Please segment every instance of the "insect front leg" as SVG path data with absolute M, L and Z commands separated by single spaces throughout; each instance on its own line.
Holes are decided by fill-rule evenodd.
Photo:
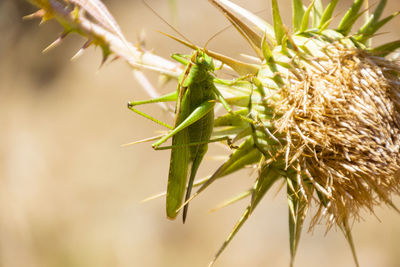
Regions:
M 211 101 L 208 101 L 204 102 L 195 109 L 184 121 L 177 126 L 171 131 L 157 142 L 152 145 L 153 148 L 157 150 L 161 144 L 162 144 L 177 133 L 181 131 L 194 123 L 199 120 L 207 114 L 207 113 L 212 111 L 215 105 L 215 102 Z
M 177 93 L 175 90 L 174 92 L 166 94 L 156 98 L 147 100 L 135 101 L 129 101 L 127 105 L 129 109 L 138 114 L 150 120 L 167 128 L 172 129 L 173 129 L 173 127 L 153 117 L 142 112 L 135 108 L 133 107 L 136 106 L 146 104 L 163 102 L 167 102 L 176 101 L 177 99 Z
M 189 59 L 188 56 L 183 55 L 179 54 L 173 54 L 171 57 L 178 62 L 179 62 L 184 65 L 188 65 L 190 61 L 190 57 Z

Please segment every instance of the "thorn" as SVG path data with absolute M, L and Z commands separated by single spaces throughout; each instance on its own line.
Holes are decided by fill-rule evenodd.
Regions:
M 52 15 L 47 14 L 49 13 L 45 13 L 41 20 L 39 24 L 39 26 L 43 24 L 47 21 L 51 20 L 54 16 Z
M 104 55 L 100 64 L 99 69 L 104 66 L 108 58 L 108 55 Z
M 350 247 L 352 254 L 356 267 L 360 267 L 360 266 L 356 252 L 355 246 L 350 227 L 348 224 L 348 220 L 349 219 L 345 218 L 342 223 L 340 226 L 339 224 L 339 226 L 343 233 Z
M 37 11 L 33 13 L 22 17 L 23 20 L 29 20 L 39 18 L 44 18 L 46 11 L 44 9 L 41 9 L 37 10 Z
M 119 55 L 115 55 L 110 61 L 111 62 L 113 62 L 121 58 Z
M 187 206 L 193 199 L 199 195 L 201 191 L 198 191 L 196 192 L 187 199 L 185 201 L 176 211 L 179 212 L 183 209 L 185 212 L 185 209 L 189 206 Z M 186 216 L 185 214 L 184 222 L 185 222 Z M 209 180 L 208 178 L 207 180 Z
M 161 135 L 160 135 L 144 139 L 131 142 L 124 144 L 123 144 L 119 147 L 125 147 L 141 143 L 152 141 L 159 139 L 165 135 L 163 134 Z M 133 106 L 129 104 L 131 103 L 128 103 L 128 109 L 131 106 Z
M 390 199 L 387 203 L 390 207 L 394 209 L 396 212 L 400 214 L 400 211 L 398 207 L 397 207 Z
M 63 32 L 57 39 L 42 51 L 42 53 L 45 53 L 54 48 L 58 46 L 69 33 L 70 32 Z
M 145 47 L 146 43 L 146 34 L 145 30 L 142 29 L 138 36 L 138 47 L 143 48 Z
M 142 203 L 144 203 L 149 201 L 154 200 L 158 198 L 162 197 L 166 195 L 166 192 L 162 192 L 162 193 L 157 194 L 146 198 L 140 201 Z
M 109 55 L 112 53 L 106 49 L 107 48 L 102 47 L 103 52 L 103 56 L 102 61 L 99 67 L 99 69 L 104 66 L 104 65 L 109 57 Z
M 214 265 L 215 261 L 215 259 L 214 259 L 209 263 L 208 267 L 212 267 Z
M 71 59 L 71 61 L 73 61 L 79 58 L 92 43 L 92 40 L 88 39 L 90 40 L 86 40 L 88 41 L 86 42 L 85 43 L 82 47 Z
M 184 225 L 185 224 L 187 216 L 188 207 L 186 204 L 183 211 L 182 221 Z
M 253 189 L 251 189 L 246 191 L 245 191 L 241 193 L 233 198 L 220 204 L 216 207 L 211 210 L 210 212 L 214 212 L 228 206 L 233 204 L 243 199 L 248 196 L 252 193 Z

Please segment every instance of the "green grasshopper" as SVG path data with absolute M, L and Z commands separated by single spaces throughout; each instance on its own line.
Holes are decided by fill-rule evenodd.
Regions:
M 220 141 L 228 138 L 222 138 L 210 140 L 213 129 L 215 103 L 218 99 L 229 112 L 232 112 L 227 103 L 214 85 L 214 78 L 211 74 L 215 69 L 213 61 L 204 51 L 197 49 L 191 56 L 190 61 L 178 55 L 172 55 L 176 60 L 187 65 L 185 70 L 180 77 L 178 85 L 177 92 L 162 96 L 156 99 L 132 102 L 128 102 L 128 107 L 133 111 L 165 126 L 169 126 L 133 108 L 134 106 L 144 104 L 176 100 L 175 121 L 174 127 L 168 127 L 172 130 L 152 145 L 153 149 L 171 149 L 171 154 L 166 201 L 166 205 L 167 217 L 174 219 L 177 215 L 182 204 L 185 189 L 187 186 L 185 201 L 190 197 L 191 191 L 196 174 L 202 160 L 208 148 L 208 143 L 216 141 Z M 172 137 L 172 145 L 164 148 L 159 146 Z M 188 209 L 188 205 L 186 204 L 183 211 L 183 222 L 185 222 Z M 188 176 L 189 174 L 189 180 L 187 184 Z

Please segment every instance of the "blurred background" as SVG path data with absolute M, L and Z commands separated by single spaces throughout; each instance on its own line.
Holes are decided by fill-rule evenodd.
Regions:
M 153 151 L 149 143 L 126 147 L 119 145 L 154 135 L 160 127 L 126 109 L 126 101 L 148 98 L 132 76 L 130 68 L 123 61 L 115 61 L 100 68 L 101 49 L 90 48 L 78 61 L 69 60 L 86 40 L 73 34 L 59 47 L 45 54 L 40 52 L 56 38 L 62 29 L 56 22 L 50 21 L 38 27 L 39 21 L 22 21 L 22 16 L 32 13 L 36 9 L 22 0 L 0 0 L 0 267 L 89 267 L 125 267 L 129 266 L 168 267 L 206 266 L 248 204 L 246 200 L 213 213 L 208 212 L 219 203 L 248 188 L 254 180 L 254 173 L 246 170 L 216 183 L 190 205 L 188 221 L 183 225 L 180 218 L 175 221 L 166 220 L 164 198 L 142 203 L 144 198 L 165 190 L 167 180 L 169 151 Z M 283 192 L 276 186 L 263 201 L 217 262 L 216 267 L 231 266 L 289 266 L 287 207 Z M 378 207 L 375 215 L 364 212 L 362 221 L 353 225 L 353 232 L 361 267 L 400 267 L 400 215 L 386 207 Z M 135 43 L 143 30 L 146 34 L 146 47 L 167 58 L 173 52 L 190 52 L 155 31 L 173 32 L 140 1 L 115 0 L 105 1 L 129 40 Z M 319 224 L 311 234 L 304 230 L 297 256 L 296 267 L 331 266 L 354 266 L 350 250 L 341 232 L 333 230 L 325 235 L 325 227 Z M 195 43 L 204 44 L 214 33 L 229 24 L 207 1 L 177 0 L 177 28 Z M 253 54 L 247 45 L 231 27 L 219 35 L 209 44 L 210 48 L 240 59 L 240 53 Z M 211 157 L 227 153 L 217 145 L 210 145 L 210 151 L 201 168 L 199 177 L 213 171 L 221 162 Z M 240 1 L 236 2 L 270 21 L 270 3 L 264 0 Z M 376 44 L 400 38 L 400 21 L 397 19 L 381 31 L 386 33 L 377 38 Z M 167 0 L 147 0 L 148 4 L 168 20 L 173 21 Z M 163 120 L 171 119 L 156 106 L 150 105 L 141 109 Z M 286 24 L 291 24 L 289 0 L 279 2 Z M 386 15 L 400 9 L 400 1 L 389 0 Z M 337 12 L 340 16 L 351 1 L 342 0 Z M 176 88 L 174 82 L 158 90 L 163 93 Z M 149 73 L 149 77 L 157 84 L 157 75 Z M 400 200 L 397 196 L 394 200 L 400 206 Z

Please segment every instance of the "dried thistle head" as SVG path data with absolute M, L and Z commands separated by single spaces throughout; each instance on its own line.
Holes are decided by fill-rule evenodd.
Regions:
M 272 0 L 274 25 L 270 25 L 230 2 L 221 0 L 211 2 L 220 9 L 251 45 L 262 62 L 254 78 L 250 79 L 250 85 L 237 85 L 241 90 L 231 87 L 225 91 L 232 94 L 231 103 L 237 106 L 236 115 L 227 114 L 215 120 L 215 134 L 230 132 L 234 141 L 240 142 L 239 147 L 199 190 L 201 192 L 216 179 L 250 164 L 258 164 L 258 177 L 252 189 L 247 191 L 251 198 L 248 208 L 218 253 L 217 258 L 275 181 L 283 179 L 287 182 L 287 195 L 289 206 L 289 227 L 292 264 L 299 241 L 302 227 L 311 205 L 316 206 L 310 227 L 323 222 L 327 227 L 338 226 L 343 232 L 351 247 L 356 264 L 358 263 L 349 225 L 354 220 L 359 220 L 362 209 L 373 212 L 375 206 L 384 203 L 396 209 L 391 200 L 393 194 L 398 195 L 400 187 L 400 66 L 398 62 L 384 57 L 400 46 L 398 41 L 375 48 L 369 47 L 369 41 L 379 28 L 399 13 L 380 20 L 386 1 L 380 1 L 374 13 L 355 34 L 350 34 L 353 25 L 362 12 L 363 1 L 355 0 L 336 29 L 328 29 L 337 1 L 331 1 L 324 10 L 321 1 L 314 1 L 307 7 L 303 7 L 302 1 L 293 1 L 293 34 L 283 26 L 276 0 Z M 246 123 L 236 118 L 239 113 L 246 114 L 250 121 Z M 245 19 L 253 24 L 254 30 L 243 23 Z M 234 12 L 242 15 L 244 19 L 236 16 Z
M 314 217 L 314 224 L 324 217 L 329 228 L 333 224 L 340 224 L 349 219 L 359 217 L 360 209 L 367 209 L 373 213 L 374 206 L 382 202 L 391 205 L 391 193 L 399 193 L 400 185 L 398 175 L 400 168 L 400 119 L 399 100 L 400 86 L 398 78 L 400 65 L 355 49 L 350 49 L 336 43 L 329 50 L 329 57 L 319 63 L 324 67 L 323 71 L 307 69 L 300 78 L 292 74 L 288 76 L 288 85 L 282 88 L 283 100 L 276 103 L 276 112 L 282 115 L 274 122 L 278 132 L 286 134 L 285 156 L 286 166 L 296 168 L 301 195 L 311 201 L 316 190 L 319 198 L 314 198 L 319 208 Z

